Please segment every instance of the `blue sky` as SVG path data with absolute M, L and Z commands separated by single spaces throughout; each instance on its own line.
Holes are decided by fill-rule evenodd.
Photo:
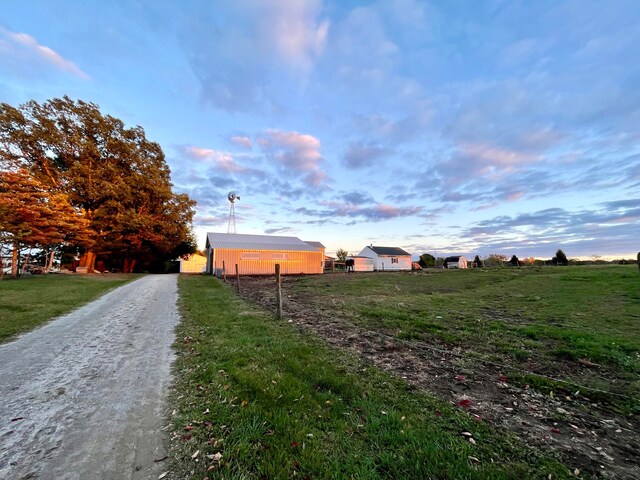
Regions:
M 413 253 L 488 255 L 492 253 L 549 258 L 561 247 L 569 257 L 632 256 L 640 249 L 640 14 L 637 1 L 448 1 L 386 0 L 361 2 L 332 0 L 138 1 L 26 1 L 0 3 L 0 101 L 17 105 L 33 98 L 40 101 L 64 95 L 98 103 L 102 111 L 144 128 L 148 138 L 161 144 L 170 166 L 175 187 L 198 201 L 195 231 L 202 244 L 207 230 L 226 232 L 229 209 L 226 193 L 234 189 L 241 198 L 236 207 L 238 233 L 293 235 L 323 242 L 330 253 L 341 247 L 355 254 L 368 244 L 402 247 Z

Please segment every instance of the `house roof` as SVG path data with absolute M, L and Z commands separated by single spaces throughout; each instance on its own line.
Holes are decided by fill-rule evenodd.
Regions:
M 410 256 L 410 254 L 402 249 L 398 247 L 394 247 L 372 246 L 367 246 L 372 250 L 378 255 L 399 256 Z
M 315 241 L 306 241 L 304 242 L 312 246 L 316 247 L 316 249 L 321 250 L 325 249 L 326 248 L 321 242 Z
M 230 234 L 209 232 L 207 235 L 207 246 L 216 249 L 266 250 L 303 251 L 317 252 L 319 248 L 303 241 L 296 237 L 280 236 L 236 234 Z

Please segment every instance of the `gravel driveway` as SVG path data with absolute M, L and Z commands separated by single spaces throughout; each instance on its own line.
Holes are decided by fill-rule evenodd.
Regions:
M 89 304 L 36 330 L 0 347 L 0 479 L 136 479 L 157 478 L 163 467 L 165 454 L 161 429 L 165 412 L 165 399 L 170 379 L 170 365 L 174 356 L 171 347 L 179 317 L 177 310 L 177 275 L 150 275 L 118 288 Z

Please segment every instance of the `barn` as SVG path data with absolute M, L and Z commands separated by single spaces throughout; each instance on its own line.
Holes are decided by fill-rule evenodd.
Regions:
M 224 266 L 227 275 L 235 274 L 235 265 L 238 264 L 239 275 L 269 275 L 274 273 L 276 264 L 281 264 L 281 274 L 319 274 L 323 273 L 325 247 L 319 242 L 305 242 L 296 237 L 281 236 L 213 233 L 207 233 L 206 247 L 207 253 L 207 259 L 206 272 L 221 277 Z
M 354 259 L 354 272 L 367 272 L 374 271 L 374 262 L 372 258 L 363 256 L 347 256 L 346 259 Z
M 452 269 L 459 268 L 464 269 L 468 268 L 467 263 L 467 259 L 463 256 L 450 256 L 445 258 L 444 263 L 444 268 Z
M 358 258 L 362 256 L 371 258 L 373 261 L 373 269 L 379 271 L 412 271 L 412 265 L 411 254 L 398 247 L 389 247 L 375 246 L 371 245 L 364 248 L 358 255 Z
M 205 271 L 206 263 L 206 257 L 201 255 L 195 254 L 190 256 L 186 259 L 180 259 L 180 273 L 202 273 Z

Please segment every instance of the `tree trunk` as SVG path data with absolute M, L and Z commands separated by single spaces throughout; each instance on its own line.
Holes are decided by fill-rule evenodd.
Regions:
M 88 251 L 81 257 L 80 262 L 78 266 L 87 268 L 87 273 L 94 273 L 95 269 L 96 255 L 95 253 Z
M 132 273 L 136 263 L 136 259 L 125 258 L 123 266 L 123 272 L 126 273 Z
M 13 277 L 17 277 L 18 275 L 18 259 L 19 257 L 18 244 L 14 244 L 13 247 L 12 253 L 12 257 L 11 276 Z
M 47 264 L 45 268 L 45 273 L 50 273 L 51 270 L 53 265 L 55 251 L 53 248 L 50 253 L 50 255 Z

